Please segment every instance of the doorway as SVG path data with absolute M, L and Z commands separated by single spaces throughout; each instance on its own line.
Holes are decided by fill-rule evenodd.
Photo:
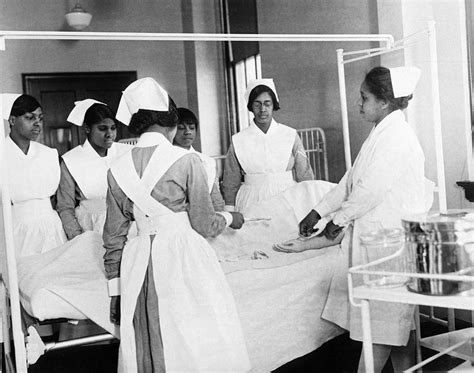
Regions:
M 46 145 L 57 149 L 60 155 L 84 142 L 86 136 L 82 128 L 75 126 L 65 120 L 74 106 L 74 102 L 88 98 L 92 98 L 105 103 L 116 113 L 122 92 L 127 86 L 137 79 L 137 71 L 122 71 L 120 72 L 92 72 L 70 73 L 22 73 L 23 91 L 33 96 L 39 100 L 42 106 L 44 114 L 44 125 L 43 130 L 38 141 Z M 127 127 L 119 123 L 117 129 L 117 140 L 130 137 Z

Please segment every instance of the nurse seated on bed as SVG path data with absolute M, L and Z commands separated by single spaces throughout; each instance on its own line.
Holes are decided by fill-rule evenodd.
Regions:
M 192 111 L 186 108 L 177 108 L 178 118 L 178 122 L 177 131 L 173 143 L 175 145 L 188 150 L 196 154 L 200 157 L 208 177 L 208 185 L 211 196 L 212 203 L 215 211 L 224 211 L 225 204 L 219 188 L 217 173 L 216 163 L 214 159 L 202 153 L 195 150 L 192 145 L 195 139 L 197 129 L 199 125 L 198 119 Z
M 65 242 L 66 238 L 58 214 L 52 207 L 50 198 L 56 193 L 60 177 L 60 171 L 57 150 L 36 142 L 42 129 L 43 123 L 43 112 L 40 104 L 34 97 L 24 94 L 2 94 L 3 106 L 3 119 L 8 121 L 10 128 L 10 133 L 6 140 L 7 172 L 7 181 L 10 193 L 12 208 L 13 230 L 15 249 L 18 257 L 22 257 L 42 253 L 56 247 Z
M 67 236 L 69 240 L 86 231 L 95 231 L 102 234 L 106 211 L 107 173 L 111 163 L 121 155 L 131 149 L 130 145 L 114 142 L 117 132 L 117 124 L 114 113 L 106 104 L 92 99 L 88 99 L 75 102 L 75 106 L 68 116 L 67 121 L 78 126 L 84 125 L 84 130 L 87 136 L 85 142 L 69 151 L 62 156 L 61 171 L 61 177 L 57 194 L 57 209 Z
M 238 211 L 246 215 L 246 210 L 253 205 L 271 197 L 302 181 L 313 180 L 314 176 L 302 143 L 295 129 L 275 121 L 273 113 L 281 108 L 280 106 L 273 79 L 259 79 L 249 82 L 245 95 L 248 110 L 253 113 L 254 118 L 249 127 L 232 136 L 232 140 L 228 150 L 225 162 L 222 192 L 224 196 L 227 211 Z

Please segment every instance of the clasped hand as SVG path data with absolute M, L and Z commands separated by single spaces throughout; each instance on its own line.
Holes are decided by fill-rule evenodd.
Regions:
M 230 215 L 231 213 L 233 219 L 231 225 L 230 223 L 230 228 L 236 229 L 240 229 L 243 226 L 244 222 L 244 216 L 239 212 L 230 212 Z
M 314 211 L 316 210 L 311 210 L 307 216 L 299 223 L 299 232 L 301 236 L 307 237 L 311 235 L 311 234 L 315 232 L 314 227 L 321 218 L 321 217 L 318 212 Z
M 335 240 L 343 229 L 343 227 L 337 225 L 331 220 L 326 226 L 326 227 L 323 232 L 323 233 L 328 240 Z
M 330 222 L 325 218 L 322 219 L 318 212 L 312 209 L 309 214 L 300 222 L 299 227 L 299 232 L 302 237 L 307 237 L 314 233 L 319 233 L 318 235 L 324 234 L 325 237 L 329 240 L 333 240 L 339 235 L 343 228 L 335 224 L 332 220 Z

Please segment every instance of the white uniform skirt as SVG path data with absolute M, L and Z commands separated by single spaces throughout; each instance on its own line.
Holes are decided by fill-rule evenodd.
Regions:
M 61 221 L 56 211 L 52 207 L 49 197 L 44 199 L 36 199 L 15 203 L 12 207 L 13 229 L 15 248 L 18 257 L 23 257 L 31 255 L 38 254 L 51 250 L 67 241 L 62 225 Z
M 245 175 L 245 181 L 241 186 L 236 197 L 235 210 L 245 214 L 246 210 L 257 203 L 265 200 L 282 192 L 297 183 L 294 179 L 292 171 L 286 171 L 286 172 L 259 174 L 249 174 Z
M 203 237 L 193 230 L 186 213 L 175 213 L 158 216 L 146 217 L 136 207 L 135 216 L 139 232 L 138 236 L 128 241 L 124 249 L 121 264 L 121 340 L 119 358 L 119 372 L 136 372 L 136 357 L 133 318 L 137 298 L 141 288 L 151 252 L 154 274 L 154 281 L 158 297 L 159 319 L 163 343 L 164 359 L 167 372 L 245 372 L 250 367 L 246 348 L 240 323 L 232 293 L 214 251 Z M 156 235 L 151 246 L 150 235 Z
M 351 225 L 346 232 L 341 245 L 341 249 L 346 257 L 346 261 L 341 261 L 334 269 L 334 273 L 331 283 L 327 300 L 322 313 L 322 318 L 331 322 L 349 331 L 351 339 L 361 341 L 363 340 L 362 320 L 360 307 L 355 307 L 350 303 L 348 295 L 348 273 L 349 255 L 353 255 L 351 245 L 353 234 L 353 228 Z M 372 337 L 373 343 L 396 346 L 406 345 L 409 340 L 410 332 L 414 327 L 414 305 L 389 302 L 370 301 L 370 320 Z M 353 286 L 358 286 L 363 284 L 361 278 L 353 278 Z M 371 258 L 371 260 L 375 260 L 385 256 L 380 254 Z

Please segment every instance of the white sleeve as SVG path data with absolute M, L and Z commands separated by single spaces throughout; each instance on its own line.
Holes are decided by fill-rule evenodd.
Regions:
M 338 184 L 326 194 L 324 196 L 320 203 L 315 206 L 314 210 L 318 212 L 321 217 L 327 216 L 329 214 L 339 209 L 344 201 L 346 200 L 348 193 L 348 186 L 347 184 L 349 172 L 352 170 L 348 170 Z
M 379 205 L 383 200 L 386 194 L 392 187 L 396 179 L 400 177 L 401 173 L 409 159 L 406 153 L 410 149 L 404 149 L 403 145 L 391 146 L 394 144 L 384 144 L 375 149 L 371 163 L 365 167 L 361 176 L 356 183 L 352 185 L 351 191 L 336 213 L 333 220 L 335 224 L 342 226 L 346 225 L 350 222 L 362 216 Z

